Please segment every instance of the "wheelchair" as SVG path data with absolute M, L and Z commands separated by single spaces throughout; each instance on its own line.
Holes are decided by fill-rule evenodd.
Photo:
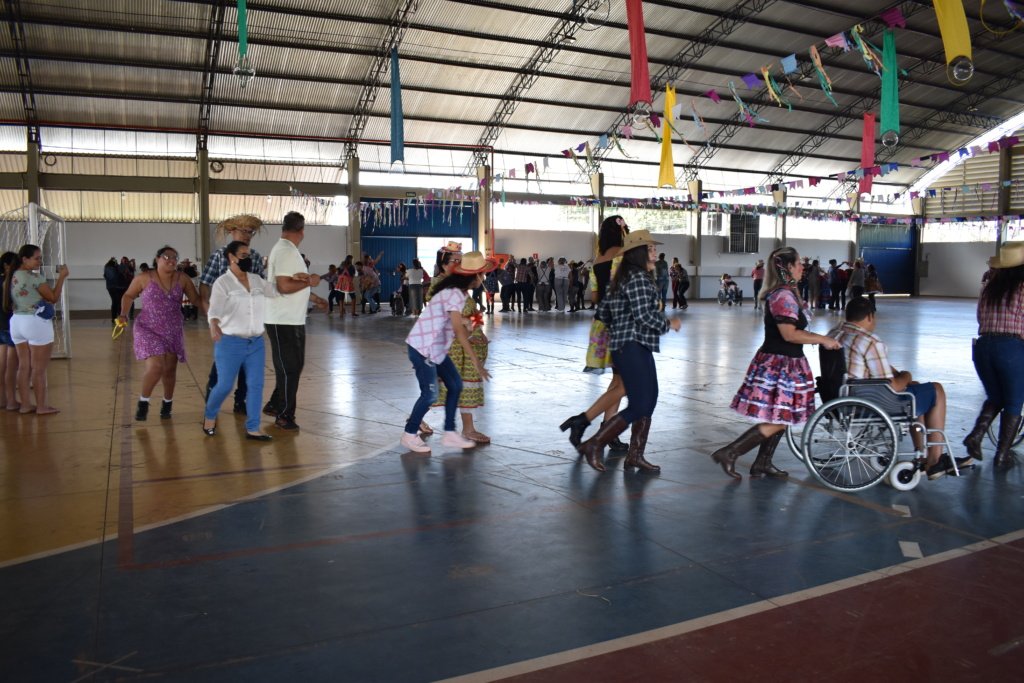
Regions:
M 950 451 L 948 440 L 943 431 L 929 429 L 918 419 L 914 396 L 908 392 L 896 392 L 886 379 L 851 379 L 846 376 L 844 349 L 832 351 L 819 347 L 822 373 L 815 384 L 823 403 L 813 414 L 800 432 L 791 427 L 785 431 L 790 450 L 802 460 L 813 477 L 825 487 L 840 492 L 852 492 L 864 490 L 884 481 L 898 490 L 907 491 L 915 488 L 925 474 L 928 437 L 934 433 L 942 437 L 935 445 L 941 445 L 953 464 L 952 475 L 959 476 L 960 472 Z M 922 435 L 923 449 L 901 449 L 902 438 L 911 436 L 915 432 Z
M 718 301 L 721 306 L 727 304 L 731 307 L 734 303 L 741 306 L 743 302 L 743 294 L 741 289 L 738 286 L 734 285 L 733 286 L 721 288 L 718 293 Z

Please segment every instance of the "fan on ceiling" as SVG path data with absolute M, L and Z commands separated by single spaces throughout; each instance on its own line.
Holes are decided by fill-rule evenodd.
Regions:
M 572 12 L 580 17 L 580 28 L 583 30 L 592 31 L 604 26 L 610 17 L 611 0 L 573 0 L 572 7 Z

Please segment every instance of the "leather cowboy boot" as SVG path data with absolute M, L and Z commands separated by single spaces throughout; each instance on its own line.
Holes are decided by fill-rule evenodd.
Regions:
M 604 447 L 626 429 L 627 423 L 617 415 L 602 424 L 600 430 L 592 437 L 583 443 L 580 448 L 580 453 L 585 457 L 588 464 L 594 469 L 603 472 L 605 468 L 602 462 Z
M 788 472 L 782 470 L 773 465 L 772 459 L 773 454 L 784 433 L 784 430 L 778 432 L 761 443 L 756 459 L 750 469 L 750 475 L 760 477 L 783 478 L 788 477 Z
M 629 446 L 618 438 L 618 435 L 606 444 L 611 451 L 624 451 L 628 450 Z
M 587 427 L 591 424 L 584 412 L 569 418 L 560 425 L 559 429 L 563 432 L 569 429 L 569 441 L 577 451 L 579 451 L 583 435 Z
M 1022 419 L 1021 415 L 1012 415 L 1003 410 L 1001 414 L 999 436 L 994 466 L 998 470 L 1005 470 L 1011 468 L 1015 463 L 1015 456 L 1011 449 L 1016 438 Z
M 735 471 L 735 461 L 741 456 L 765 440 L 756 424 L 731 443 L 713 452 L 710 457 L 719 464 L 727 475 L 736 479 L 742 479 L 741 475 Z
M 633 422 L 631 428 L 631 439 L 629 449 L 624 464 L 624 468 L 631 468 L 635 467 L 648 472 L 660 472 L 660 466 L 652 464 L 645 459 L 644 454 L 651 422 L 651 417 L 642 417 Z
M 964 440 L 963 444 L 966 448 L 969 456 L 975 460 L 979 461 L 983 461 L 982 448 L 983 440 L 991 424 L 995 417 L 999 412 L 998 406 L 993 402 L 986 400 L 983 404 L 981 411 L 976 420 L 974 427 Z

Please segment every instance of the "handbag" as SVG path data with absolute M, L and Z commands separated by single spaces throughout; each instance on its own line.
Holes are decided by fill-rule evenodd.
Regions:
M 53 304 L 41 300 L 35 307 L 35 316 L 36 316 L 44 320 L 52 320 L 55 316 L 55 308 Z

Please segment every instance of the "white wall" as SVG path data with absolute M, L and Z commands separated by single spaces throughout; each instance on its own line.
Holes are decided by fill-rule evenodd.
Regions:
M 136 260 L 137 264 L 152 261 L 157 250 L 164 245 L 170 245 L 178 251 L 181 258 L 188 258 L 194 262 L 198 260 L 200 239 L 197 225 L 176 223 L 118 223 L 68 222 L 67 227 L 68 251 L 68 263 L 71 275 L 66 285 L 72 311 L 88 311 L 109 310 L 110 303 L 103 278 L 103 264 L 112 256 L 119 259 L 123 255 Z M 311 272 L 325 273 L 329 263 L 340 263 L 346 254 L 348 238 L 347 227 L 308 225 L 300 248 L 311 261 Z M 266 257 L 280 236 L 280 225 L 267 224 L 251 245 Z M 326 285 L 321 285 L 317 291 L 326 297 Z
M 920 295 L 976 298 L 980 291 L 982 277 L 988 267 L 987 260 L 995 254 L 995 244 L 990 242 L 949 243 L 938 242 L 921 244 L 922 260 L 927 263 L 927 276 L 921 278 Z

